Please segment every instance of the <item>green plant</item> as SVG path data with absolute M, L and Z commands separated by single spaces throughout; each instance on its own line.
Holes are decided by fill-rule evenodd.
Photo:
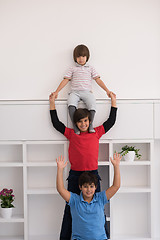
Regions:
M 4 188 L 0 193 L 1 207 L 4 208 L 12 208 L 14 207 L 12 203 L 14 201 L 15 197 L 13 194 L 13 189 L 10 189 L 10 190 L 6 188 Z
M 141 149 L 136 149 L 135 146 L 131 146 L 125 145 L 126 146 L 122 147 L 122 150 L 123 151 L 119 152 L 122 156 L 126 155 L 129 151 L 135 151 L 135 156 L 138 158 L 136 159 L 140 159 L 142 155 L 140 153 L 139 155 L 139 150 Z

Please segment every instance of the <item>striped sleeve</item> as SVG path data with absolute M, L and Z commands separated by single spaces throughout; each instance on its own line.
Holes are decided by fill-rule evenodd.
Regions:
M 91 75 L 93 79 L 101 78 L 100 77 L 100 76 L 96 71 L 94 67 L 91 67 Z
M 64 76 L 64 78 L 68 79 L 72 79 L 73 73 L 73 69 L 74 68 L 70 67 Z

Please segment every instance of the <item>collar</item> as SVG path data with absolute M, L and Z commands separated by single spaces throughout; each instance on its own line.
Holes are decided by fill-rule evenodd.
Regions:
M 88 130 L 85 132 L 80 132 L 80 135 L 85 135 L 89 133 Z
M 97 197 L 95 193 L 92 200 L 90 203 L 89 203 L 85 201 L 83 197 L 82 192 L 80 194 L 80 201 L 86 203 L 91 204 L 95 202 L 97 202 Z
M 89 63 L 88 65 L 87 61 L 85 65 L 81 65 L 76 62 L 76 64 L 75 62 L 76 67 L 89 67 Z

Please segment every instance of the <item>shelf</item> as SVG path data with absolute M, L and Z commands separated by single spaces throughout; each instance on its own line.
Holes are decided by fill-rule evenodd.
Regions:
M 0 236 L 0 240 L 24 240 L 24 237 L 22 236 L 12 236 L 14 237 L 10 236 L 9 237 L 7 236 Z
M 27 143 L 26 146 L 26 150 L 27 164 L 30 163 L 36 163 L 51 162 L 55 162 L 57 157 L 60 155 L 64 155 L 65 148 L 66 142 L 57 141 L 53 142 L 36 142 L 38 141 L 29 143 Z
M 13 162 L 0 162 L 0 167 L 23 167 L 23 163 L 16 162 L 12 163 Z
M 121 237 L 117 236 L 119 237 L 112 238 L 112 240 L 157 240 L 159 239 L 149 238 L 151 237 L 146 237 L 132 236 L 119 236 Z
M 24 222 L 24 217 L 21 215 L 14 215 L 9 219 L 5 219 L 0 217 L 0 223 L 3 222 L 1 223 L 5 222 L 10 223 L 15 222 L 19 223 L 17 222 Z
M 11 163 L 15 164 L 17 163 L 22 164 L 23 160 L 22 148 L 23 144 L 22 143 L 12 142 L 1 142 L 0 147 L 0 164 L 4 165 L 2 164 L 6 163 L 7 164 Z
M 143 166 L 147 165 L 151 165 L 151 162 L 149 161 L 143 161 L 138 160 L 130 162 L 128 161 L 122 161 L 121 160 L 120 165 L 124 166 L 122 165 L 126 166 L 124 165 L 128 166 L 132 165 L 130 166 L 136 165 L 134 166 L 139 165 L 143 165 L 141 166 L 145 165 Z
M 53 235 L 47 236 L 49 235 L 37 236 L 39 235 L 35 236 L 29 236 L 29 239 L 27 240 L 45 240 L 43 239 L 48 240 L 57 240 L 59 237 L 59 235 Z
M 34 194 L 58 194 L 57 190 L 54 188 L 47 188 L 43 189 L 39 188 L 31 188 L 27 190 L 27 194 L 29 195 Z
M 28 162 L 27 165 L 29 167 L 51 167 L 49 166 L 53 167 L 57 167 L 57 163 L 55 162 Z
M 106 161 L 98 161 L 98 166 L 109 166 L 110 164 L 110 162 Z
M 121 187 L 118 192 L 119 193 L 150 193 L 151 192 L 151 188 L 145 187 Z

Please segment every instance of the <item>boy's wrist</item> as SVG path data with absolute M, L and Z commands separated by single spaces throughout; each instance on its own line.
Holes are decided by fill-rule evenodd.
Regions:
M 58 167 L 58 171 L 59 173 L 63 173 L 63 168 Z
M 112 108 L 113 107 L 117 108 L 116 102 L 112 102 L 111 106 L 112 104 Z
M 119 170 L 120 168 L 119 164 L 115 165 L 113 165 L 114 169 L 115 170 Z

